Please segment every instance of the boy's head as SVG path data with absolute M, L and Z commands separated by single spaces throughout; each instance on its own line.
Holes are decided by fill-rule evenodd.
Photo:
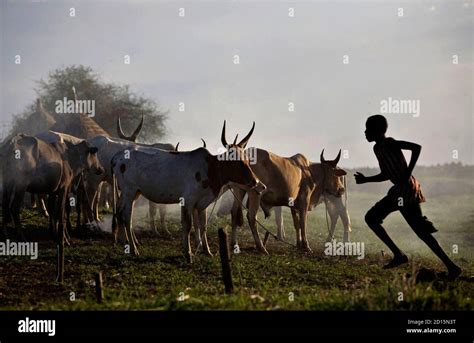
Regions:
M 367 141 L 372 142 L 384 137 L 387 130 L 388 125 L 387 121 L 385 117 L 379 114 L 375 115 L 369 116 L 366 122 L 366 127 L 365 134 Z

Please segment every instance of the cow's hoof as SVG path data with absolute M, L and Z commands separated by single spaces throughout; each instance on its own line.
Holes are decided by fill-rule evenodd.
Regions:
M 302 252 L 303 253 L 310 253 L 312 252 L 311 248 L 307 245 L 300 245 L 302 246 L 298 247 L 298 250 Z
M 194 257 L 195 256 L 191 255 L 186 254 L 185 257 L 186 261 L 188 264 L 192 264 L 194 259 Z
M 139 256 L 140 254 L 138 250 L 133 250 L 133 254 L 132 252 L 133 256 Z
M 269 255 L 268 251 L 263 247 L 257 249 L 259 253 L 266 255 Z

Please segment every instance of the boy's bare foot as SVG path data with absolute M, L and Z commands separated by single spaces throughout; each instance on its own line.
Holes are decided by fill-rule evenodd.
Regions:
M 393 258 L 390 262 L 383 267 L 383 269 L 389 269 L 397 267 L 403 264 L 408 263 L 408 257 L 405 255 L 400 255 L 402 256 L 397 256 Z

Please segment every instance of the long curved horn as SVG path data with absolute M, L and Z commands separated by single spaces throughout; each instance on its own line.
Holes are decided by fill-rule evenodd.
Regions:
M 224 122 L 221 135 L 221 142 L 226 149 L 228 146 L 226 139 L 226 122 L 224 119 Z
M 325 163 L 326 161 L 324 158 L 324 149 L 323 149 L 320 155 L 320 161 L 321 163 Z
M 131 136 L 127 136 L 125 135 L 121 126 L 121 121 L 120 116 L 119 114 L 117 121 L 117 130 L 119 138 L 133 142 L 135 142 L 142 128 L 144 121 L 144 116 L 142 115 L 141 121 L 140 123 Z
M 247 146 L 248 141 L 252 135 L 255 127 L 255 123 L 254 121 L 252 127 L 250 131 L 238 144 L 241 148 L 245 148 L 246 144 Z
M 180 142 L 178 142 L 175 147 L 175 151 L 178 151 L 178 149 Z
M 144 116 L 142 113 L 142 116 L 141 121 L 139 125 L 130 137 L 130 141 L 135 142 L 139 134 L 140 133 L 143 126 L 144 120 Z
M 237 133 L 233 142 L 233 145 L 235 145 L 237 141 L 238 137 L 238 135 Z
M 335 160 L 333 161 L 334 167 L 337 165 L 340 159 L 341 155 L 341 150 L 343 149 L 340 149 L 338 154 Z
M 121 125 L 120 114 L 117 119 L 117 131 L 119 138 L 126 140 L 130 140 L 129 139 L 123 132 Z
M 205 147 L 207 146 L 205 140 L 201 138 L 201 140 L 203 143 L 203 148 L 207 148 Z

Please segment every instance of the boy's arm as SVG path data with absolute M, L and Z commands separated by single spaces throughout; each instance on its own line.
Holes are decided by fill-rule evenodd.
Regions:
M 389 178 L 382 172 L 376 175 L 368 177 L 364 176 L 362 173 L 358 172 L 355 173 L 357 174 L 354 174 L 355 179 L 357 184 L 367 183 L 374 182 L 383 182 L 388 180 Z
M 408 167 L 406 178 L 409 179 L 414 169 L 421 152 L 421 148 L 423 148 L 418 144 L 414 143 L 405 141 L 395 141 L 398 147 L 403 150 L 410 150 L 411 152 L 411 156 L 410 161 Z

